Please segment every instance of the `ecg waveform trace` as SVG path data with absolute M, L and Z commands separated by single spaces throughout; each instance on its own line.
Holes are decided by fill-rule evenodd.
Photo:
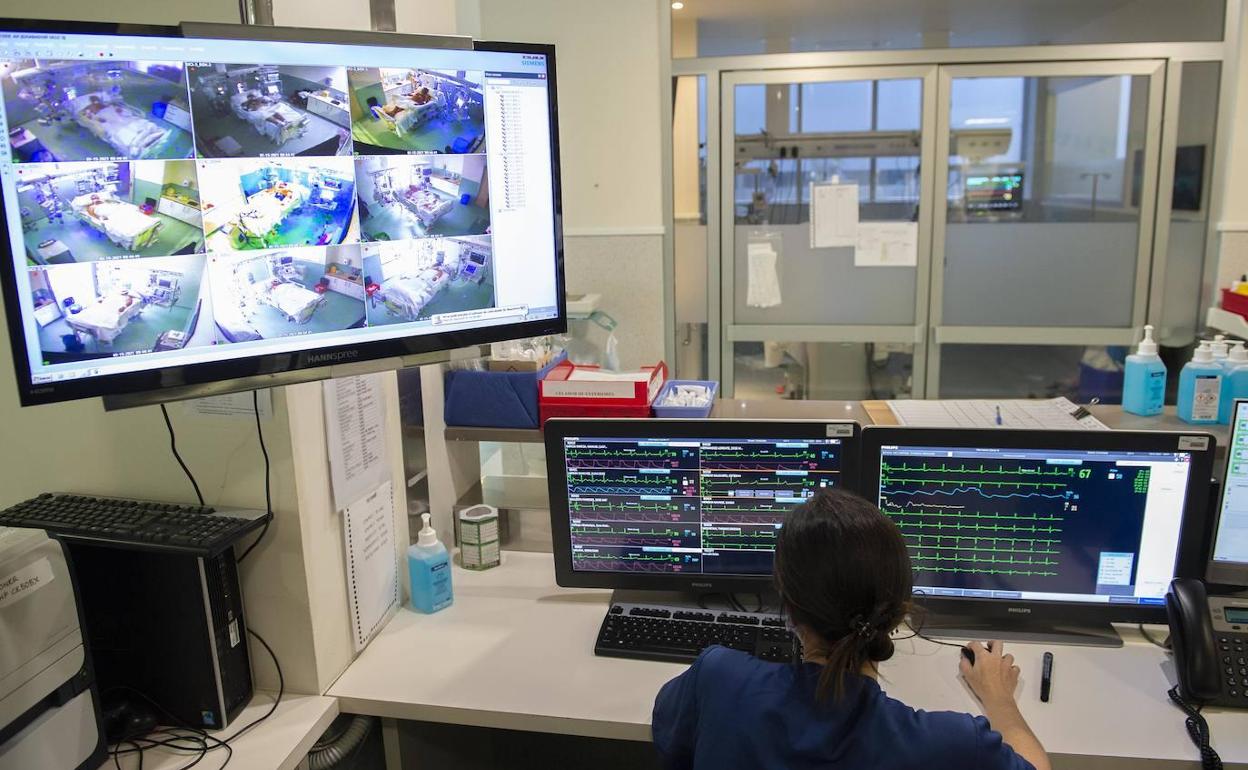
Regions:
M 1079 511 L 1079 483 L 1090 478 L 1093 470 L 1082 465 L 1054 465 L 1018 460 L 933 462 L 904 460 L 898 463 L 882 458 L 879 497 L 881 510 L 894 519 L 906 540 L 915 572 L 1032 577 L 1057 577 L 1061 566 L 1060 542 L 1065 520 Z
M 574 568 L 589 570 L 667 572 L 731 571 L 737 567 L 753 572 L 769 570 L 778 525 L 797 502 L 839 482 L 841 445 L 838 439 L 800 440 L 682 440 L 679 447 L 656 446 L 654 441 L 617 440 L 565 445 L 565 468 Z

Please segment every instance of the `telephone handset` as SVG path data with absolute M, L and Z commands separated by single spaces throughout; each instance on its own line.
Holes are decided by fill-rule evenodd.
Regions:
M 1203 582 L 1190 578 L 1176 578 L 1165 598 L 1180 694 L 1190 701 L 1221 707 L 1248 708 L 1248 600 L 1236 600 L 1226 597 L 1208 597 Z

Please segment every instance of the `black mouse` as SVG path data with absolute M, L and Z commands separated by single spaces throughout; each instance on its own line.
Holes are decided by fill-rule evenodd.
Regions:
M 962 656 L 973 666 L 975 662 L 975 655 L 973 651 L 968 647 L 963 646 L 961 649 Z

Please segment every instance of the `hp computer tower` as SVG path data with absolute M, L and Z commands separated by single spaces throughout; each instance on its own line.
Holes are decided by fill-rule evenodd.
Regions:
M 151 700 L 185 724 L 210 729 L 226 728 L 252 696 L 252 681 L 239 579 L 233 548 L 212 557 L 73 543 L 68 546 L 78 571 L 87 630 L 100 688 L 107 702 L 128 698 L 142 705 Z

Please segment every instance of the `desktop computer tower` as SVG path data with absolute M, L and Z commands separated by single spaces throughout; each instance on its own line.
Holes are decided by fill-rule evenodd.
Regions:
M 142 708 L 150 708 L 143 695 L 186 725 L 209 729 L 225 728 L 252 697 L 252 681 L 240 585 L 233 547 L 213 557 L 73 543 L 68 545 L 78 572 L 87 629 L 99 685 L 107 703 L 125 699 Z M 163 723 L 169 716 L 158 715 Z

